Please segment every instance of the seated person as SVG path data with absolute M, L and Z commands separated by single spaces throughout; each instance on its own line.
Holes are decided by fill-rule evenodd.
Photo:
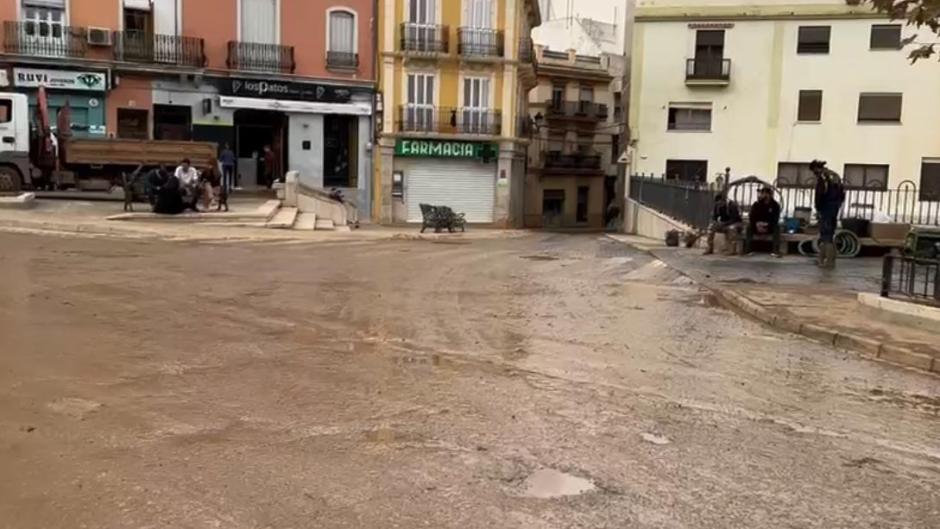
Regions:
M 179 179 L 174 176 L 168 176 L 161 186 L 156 191 L 156 199 L 153 208 L 154 213 L 175 215 L 183 212 L 185 208 L 182 198 L 180 187 Z
M 707 245 L 704 255 L 710 255 L 714 253 L 714 241 L 716 233 L 722 233 L 731 238 L 736 238 L 740 233 L 742 218 L 736 202 L 727 199 L 724 194 L 718 194 L 715 199 L 715 203 L 712 216 L 712 220 L 709 226 L 707 234 Z
M 211 207 L 214 200 L 221 194 L 222 174 L 219 168 L 218 160 L 211 159 L 208 168 L 200 174 L 199 181 L 203 199 L 203 203 L 204 209 L 208 211 Z
M 177 167 L 174 176 L 178 179 L 181 190 L 185 198 L 184 203 L 186 207 L 198 212 L 197 204 L 200 196 L 199 187 L 199 172 L 191 164 L 189 158 L 182 160 L 181 165 Z
M 760 191 L 758 200 L 751 206 L 748 225 L 746 231 L 744 252 L 750 255 L 754 235 L 771 235 L 773 245 L 771 255 L 779 258 L 780 234 L 780 219 L 781 209 L 780 205 L 773 197 L 773 189 L 764 186 Z

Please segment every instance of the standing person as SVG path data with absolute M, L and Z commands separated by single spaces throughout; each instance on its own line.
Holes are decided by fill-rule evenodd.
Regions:
M 263 172 L 265 185 L 269 188 L 271 188 L 274 182 L 275 166 L 275 155 L 270 145 L 265 145 L 263 149 L 262 156 Z
M 208 168 L 200 174 L 199 181 L 203 199 L 203 204 L 206 211 L 210 210 L 213 202 L 216 198 L 217 193 L 221 193 L 222 175 L 219 170 L 219 161 L 214 158 L 210 159 Z
M 238 183 L 235 177 L 236 158 L 228 143 L 225 143 L 219 159 L 222 167 L 222 184 L 227 195 L 234 188 L 238 188 Z
M 718 194 L 715 198 L 715 203 L 712 216 L 712 220 L 709 226 L 707 236 L 707 245 L 704 255 L 710 255 L 714 253 L 714 241 L 716 233 L 722 233 L 729 237 L 735 237 L 739 235 L 742 222 L 742 218 L 737 204 L 732 200 L 728 200 L 724 194 Z
M 810 169 L 816 175 L 815 198 L 815 205 L 819 222 L 819 245 L 818 266 L 827 269 L 835 269 L 836 261 L 836 249 L 834 243 L 834 237 L 838 222 L 838 217 L 845 200 L 845 190 L 841 179 L 838 174 L 826 167 L 827 162 L 816 160 L 810 163 Z
M 746 255 L 750 255 L 754 236 L 756 234 L 766 235 L 771 233 L 773 245 L 771 253 L 772 257 L 780 257 L 779 251 L 780 241 L 780 219 L 781 209 L 780 205 L 773 197 L 773 190 L 769 187 L 764 187 L 760 190 L 758 200 L 751 206 L 746 231 L 744 251 Z

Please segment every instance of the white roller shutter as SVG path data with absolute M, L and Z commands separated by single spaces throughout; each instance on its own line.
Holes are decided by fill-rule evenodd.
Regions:
M 396 170 L 404 171 L 405 193 L 409 222 L 420 222 L 422 218 L 420 204 L 448 206 L 458 213 L 465 213 L 468 222 L 489 223 L 494 221 L 496 166 L 495 162 L 485 163 L 474 160 L 457 160 L 441 158 L 405 159 L 398 158 L 395 163 Z
M 150 11 L 152 6 L 152 0 L 124 0 L 124 7 L 128 9 L 134 9 L 139 10 Z

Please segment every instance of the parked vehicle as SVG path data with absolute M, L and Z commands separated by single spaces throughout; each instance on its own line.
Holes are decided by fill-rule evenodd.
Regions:
M 217 152 L 217 144 L 210 142 L 152 140 L 138 140 L 115 138 L 72 138 L 70 132 L 68 106 L 59 112 L 57 130 L 53 131 L 49 121 L 44 89 L 39 91 L 39 108 L 35 124 L 30 125 L 27 95 L 15 93 L 0 93 L 0 192 L 16 192 L 22 189 L 107 189 L 122 185 L 122 174 L 131 172 L 140 166 L 151 168 L 162 166 L 174 167 L 183 159 L 188 157 L 197 168 L 207 167 Z

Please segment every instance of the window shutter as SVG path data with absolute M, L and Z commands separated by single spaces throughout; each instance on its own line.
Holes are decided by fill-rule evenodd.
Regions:
M 152 0 L 124 0 L 124 7 L 127 9 L 133 9 L 146 11 L 150 11 L 152 8 Z

